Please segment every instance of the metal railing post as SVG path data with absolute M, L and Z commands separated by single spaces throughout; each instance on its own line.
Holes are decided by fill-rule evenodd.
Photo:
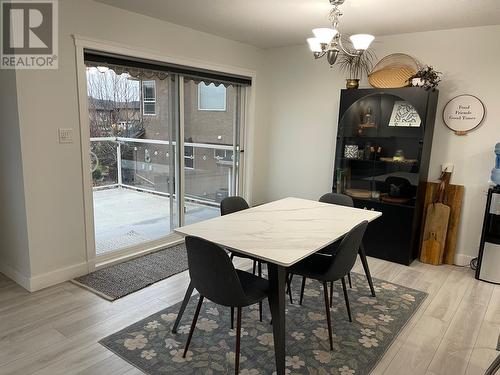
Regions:
M 121 142 L 118 141 L 117 144 L 117 167 L 118 183 L 119 187 L 122 187 L 122 176 L 121 149 Z

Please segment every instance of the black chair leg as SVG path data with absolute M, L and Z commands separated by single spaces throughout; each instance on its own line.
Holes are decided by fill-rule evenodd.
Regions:
M 349 284 L 349 288 L 352 288 L 352 282 L 350 272 L 347 274 Z
M 345 277 L 341 277 L 343 278 L 341 279 L 344 295 L 344 297 L 348 314 L 349 320 L 351 323 L 352 321 L 352 319 L 350 307 L 348 296 L 347 288 L 346 286 Z
M 237 325 L 236 340 L 235 361 L 235 375 L 238 375 L 239 373 L 240 350 L 241 338 L 241 326 L 242 308 L 238 306 L 237 311 Z
M 330 308 L 328 298 L 328 289 L 327 282 L 323 282 L 323 286 L 325 305 L 326 315 L 327 319 L 328 329 L 329 338 L 330 350 L 333 351 L 333 345 L 332 330 L 331 323 Z
M 194 315 L 190 330 L 186 344 L 186 346 L 183 353 L 183 358 L 185 358 L 190 344 L 199 314 L 203 301 L 204 297 L 200 294 L 198 304 Z
M 172 333 L 177 333 L 177 330 L 185 310 L 193 292 L 194 288 L 194 287 L 191 281 L 190 282 L 187 289 L 182 303 L 175 322 L 172 328 Z
M 253 275 L 255 275 L 256 271 L 256 265 L 257 263 L 254 259 L 253 264 Z
M 231 329 L 234 329 L 234 307 L 231 307 Z
M 290 304 L 293 304 L 292 292 L 291 289 L 291 281 L 293 277 L 293 274 L 290 274 L 290 277 L 286 277 L 286 280 L 288 292 L 289 296 Z
M 371 275 L 369 268 L 368 263 L 364 249 L 364 247 L 362 243 L 358 251 L 364 270 L 366 276 L 369 284 L 372 296 L 375 297 L 375 292 Z
M 259 319 L 261 323 L 263 321 L 262 306 L 262 301 L 260 301 L 259 304 Z M 262 277 L 262 264 L 259 260 L 258 262 L 258 276 L 261 277 Z
M 301 287 L 300 298 L 299 304 L 302 305 L 303 301 L 305 285 L 306 281 L 306 277 L 304 276 L 303 275 Z
M 330 284 L 330 307 L 333 307 L 333 281 L 331 281 Z

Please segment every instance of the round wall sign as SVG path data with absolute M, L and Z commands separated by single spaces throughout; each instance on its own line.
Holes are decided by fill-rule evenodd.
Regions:
M 452 130 L 458 135 L 464 135 L 468 132 L 478 127 L 483 121 L 485 114 L 485 108 L 480 99 L 472 95 L 464 94 L 465 95 L 460 95 L 450 100 L 445 106 L 443 110 L 443 120 L 446 126 Z

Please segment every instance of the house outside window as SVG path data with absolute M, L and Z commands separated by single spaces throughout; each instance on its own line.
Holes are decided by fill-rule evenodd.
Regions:
M 155 81 L 151 80 L 151 81 L 142 81 L 143 111 L 143 115 L 156 115 L 156 85 Z
M 207 85 L 203 82 L 198 83 L 198 110 L 203 111 L 226 111 L 226 87 L 221 84 L 217 87 L 213 82 Z

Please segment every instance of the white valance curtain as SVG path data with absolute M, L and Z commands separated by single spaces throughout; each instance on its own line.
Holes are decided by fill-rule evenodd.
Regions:
M 127 73 L 132 77 L 141 80 L 148 80 L 155 79 L 164 80 L 171 76 L 178 74 L 183 76 L 185 81 L 192 81 L 196 83 L 204 82 L 206 85 L 213 84 L 217 86 L 222 85 L 226 87 L 233 86 L 247 86 L 251 85 L 251 77 L 238 76 L 225 73 L 172 64 L 136 58 L 93 51 L 85 51 L 85 62 L 87 67 L 106 67 L 113 70 L 117 74 Z
M 152 70 L 147 69 L 121 65 L 106 63 L 95 62 L 90 60 L 86 60 L 85 63 L 87 67 L 94 67 L 96 68 L 104 66 L 114 71 L 118 75 L 124 74 L 128 74 L 132 77 L 139 80 L 151 80 L 155 79 L 164 80 L 169 76 L 168 72 Z

